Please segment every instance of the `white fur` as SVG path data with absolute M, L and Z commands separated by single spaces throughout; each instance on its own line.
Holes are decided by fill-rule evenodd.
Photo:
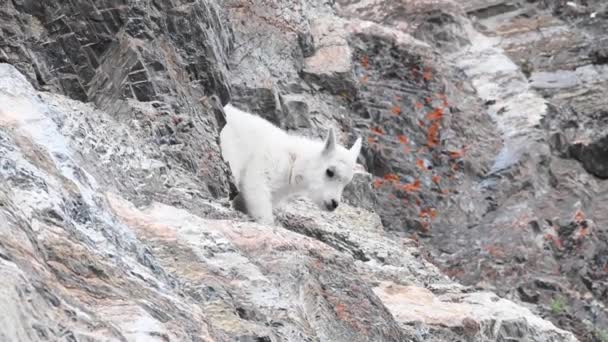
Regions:
M 220 134 L 220 144 L 223 158 L 228 162 L 246 206 L 248 214 L 258 222 L 269 224 L 274 223 L 272 210 L 282 201 L 295 195 L 307 196 L 322 209 L 331 210 L 332 199 L 339 204 L 344 187 L 352 180 L 354 167 L 361 148 L 360 136 L 350 150 L 337 144 L 333 130 L 330 129 L 327 139 L 323 142 L 289 134 L 260 117 L 240 110 L 229 104 L 224 107 L 227 122 Z M 327 174 L 328 167 L 335 171 L 335 176 L 330 178 Z

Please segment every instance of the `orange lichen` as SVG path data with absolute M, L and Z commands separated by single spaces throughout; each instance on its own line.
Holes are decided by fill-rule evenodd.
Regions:
M 576 223 L 581 224 L 586 220 L 584 212 L 580 211 L 582 210 L 577 210 L 575 214 L 574 219 Z
M 361 59 L 361 64 L 363 68 L 367 69 L 369 66 L 369 60 L 368 56 L 363 56 Z
M 403 185 L 401 189 L 407 192 L 416 192 L 420 190 L 421 188 L 421 184 L 420 180 L 416 180 L 412 183 Z
M 550 241 L 554 244 L 556 248 L 561 249 L 559 250 L 563 249 L 563 244 L 560 238 L 553 235 L 553 234 L 548 233 L 544 235 L 545 240 Z
M 400 178 L 398 175 L 391 173 L 384 175 L 383 179 L 387 181 L 395 182 L 399 182 Z
M 433 121 L 429 127 L 427 133 L 427 146 L 431 148 L 437 146 L 439 142 L 439 130 L 440 126 L 438 121 Z
M 422 218 L 427 218 L 432 219 L 436 218 L 437 214 L 437 212 L 435 208 L 427 208 L 425 209 L 421 209 L 419 213 L 419 217 Z
M 401 111 L 401 108 L 398 106 L 396 106 L 392 108 L 391 112 L 395 115 L 400 115 Z
M 464 150 L 460 150 L 456 151 L 449 151 L 449 157 L 452 159 L 458 159 L 463 157 L 464 155 Z
M 427 114 L 427 119 L 431 121 L 440 120 L 442 119 L 443 115 L 443 109 L 438 107 L 439 108 L 436 108 L 431 112 Z
M 423 75 L 423 79 L 426 81 L 430 81 L 432 78 L 432 72 L 430 68 L 426 67 L 424 69 Z
M 345 305 L 341 303 L 337 303 L 336 305 L 335 312 L 338 319 L 342 321 L 347 321 L 349 318 L 350 320 L 350 314 L 348 313 Z
M 384 181 L 383 179 L 375 179 L 372 184 L 373 184 L 374 188 L 379 188 L 383 185 Z
M 424 161 L 420 159 L 417 159 L 416 162 L 416 166 L 421 169 L 423 170 L 427 170 L 426 166 Z
M 400 142 L 400 143 L 405 145 L 409 143 L 409 140 L 407 136 L 403 135 L 398 135 L 398 137 L 397 137 Z
M 383 130 L 381 129 L 383 128 L 377 127 L 373 127 L 370 129 L 372 133 L 380 135 L 384 135 L 385 134 Z
M 587 227 L 582 227 L 577 231 L 575 239 L 579 240 L 583 239 L 589 235 L 590 231 L 591 230 Z

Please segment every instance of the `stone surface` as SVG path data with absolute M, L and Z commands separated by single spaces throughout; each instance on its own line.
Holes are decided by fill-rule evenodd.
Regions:
M 470 339 L 493 340 L 506 341 L 510 340 L 527 341 L 562 341 L 570 338 L 573 342 L 575 339 L 553 331 L 553 326 L 546 321 L 533 315 L 527 310 L 508 301 L 499 298 L 494 294 L 482 292 L 469 294 L 444 293 L 437 295 L 424 288 L 412 286 L 402 286 L 390 283 L 381 283 L 375 291 L 400 323 L 409 325 L 421 322 L 431 325 L 440 324 L 447 326 L 455 332 L 452 339 L 458 339 L 458 332 Z
M 197 198 L 188 189 L 197 179 L 196 171 L 177 168 L 158 175 L 155 170 L 170 169 L 164 160 L 153 160 L 145 145 L 137 142 L 138 132 L 116 117 L 60 95 L 36 92 L 14 67 L 1 63 L 0 151 L 1 155 L 0 215 L 5 223 L 0 232 L 0 274 L 6 286 L 0 292 L 5 308 L 1 339 L 38 341 L 68 337 L 74 340 L 182 340 L 225 341 L 246 340 L 417 341 L 416 333 L 406 327 L 377 293 L 379 281 L 413 285 L 444 293 L 462 294 L 465 289 L 449 280 L 424 258 L 411 239 L 396 240 L 386 234 L 377 215 L 344 204 L 336 213 L 320 213 L 312 204 L 296 201 L 279 214 L 285 227 L 267 227 L 248 222 L 220 202 Z M 525 325 L 544 341 L 560 335 L 560 341 L 573 340 L 573 336 L 544 321 L 545 327 Z M 450 332 L 443 321 L 425 321 L 422 316 L 416 321 L 439 330 L 430 340 L 439 341 Z M 517 317 L 526 321 L 535 317 L 525 311 Z M 164 179 L 165 185 L 155 190 L 154 184 Z M 125 181 L 138 182 L 130 186 L 120 186 Z M 85 118 L 96 121 L 87 125 Z M 471 325 L 480 324 L 472 317 Z M 481 333 L 474 340 L 484 340 Z

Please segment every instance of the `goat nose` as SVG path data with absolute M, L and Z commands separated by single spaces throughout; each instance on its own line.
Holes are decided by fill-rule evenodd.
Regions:
M 336 200 L 332 199 L 331 202 L 331 206 L 334 208 L 332 209 L 336 209 L 338 206 L 338 202 Z

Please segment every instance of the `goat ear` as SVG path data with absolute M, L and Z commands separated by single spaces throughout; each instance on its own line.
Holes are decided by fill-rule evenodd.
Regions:
M 360 153 L 362 144 L 362 138 L 359 136 L 356 140 L 355 142 L 349 150 L 354 161 L 356 162 Z
M 334 132 L 333 128 L 330 128 L 328 134 L 328 135 L 325 141 L 324 148 L 322 153 L 325 155 L 331 154 L 335 149 L 336 147 L 336 141 Z

